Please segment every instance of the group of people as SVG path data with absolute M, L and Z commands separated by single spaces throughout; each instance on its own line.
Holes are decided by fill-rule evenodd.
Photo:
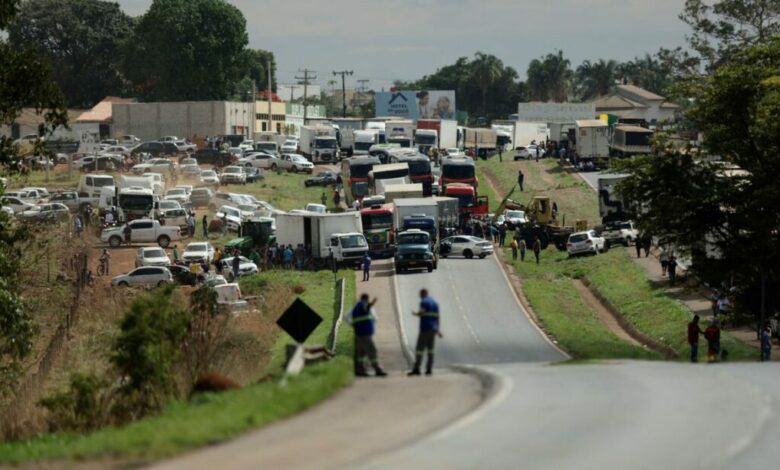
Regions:
M 373 340 L 376 330 L 377 315 L 374 306 L 378 299 L 370 300 L 370 296 L 364 292 L 345 320 L 352 325 L 355 335 L 354 362 L 354 372 L 357 377 L 369 377 L 368 368 L 372 368 L 376 377 L 388 376 L 379 363 L 377 348 Z M 418 376 L 422 374 L 422 366 L 425 359 L 425 375 L 433 375 L 435 337 L 443 338 L 440 328 L 440 313 L 438 303 L 431 297 L 426 288 L 419 291 L 420 302 L 418 310 L 411 313 L 419 318 L 419 333 L 415 353 L 415 361 L 411 371 L 407 372 L 407 376 Z

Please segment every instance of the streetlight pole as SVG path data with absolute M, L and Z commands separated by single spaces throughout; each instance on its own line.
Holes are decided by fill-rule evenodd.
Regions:
M 346 103 L 345 80 L 345 75 L 353 75 L 353 71 L 349 70 L 345 70 L 343 71 L 333 71 L 333 76 L 341 75 L 342 87 L 342 117 L 346 117 Z

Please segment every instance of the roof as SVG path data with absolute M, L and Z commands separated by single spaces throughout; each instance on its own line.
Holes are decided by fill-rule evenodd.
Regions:
M 665 109 L 676 109 L 680 108 L 680 106 L 674 103 L 669 102 L 665 102 L 660 105 L 660 108 Z
M 44 122 L 44 113 L 38 113 L 35 108 L 23 108 L 18 116 L 14 121 L 17 125 L 28 127 L 35 127 Z M 67 109 L 68 123 L 72 122 L 84 111 L 82 110 Z
M 469 157 L 459 157 L 455 158 L 451 157 L 445 157 L 441 162 L 442 166 L 448 165 L 471 166 L 475 166 L 474 160 Z
M 625 132 L 636 132 L 649 133 L 653 133 L 653 131 L 652 130 L 637 126 L 631 125 L 619 125 L 614 129 L 619 130 L 621 130 Z
M 657 101 L 662 101 L 666 98 L 639 87 L 632 85 L 624 84 L 626 85 L 618 85 L 617 88 L 618 94 L 622 91 L 627 93 L 632 94 L 638 97 L 646 100 Z
M 106 122 L 112 120 L 112 104 L 127 104 L 135 102 L 135 100 L 126 98 L 107 96 L 93 107 L 92 109 L 82 113 L 76 118 L 75 122 Z
M 601 120 L 597 119 L 591 119 L 589 120 L 580 120 L 574 121 L 578 127 L 608 127 L 607 123 Z
M 630 109 L 647 108 L 647 106 L 638 102 L 616 94 L 601 97 L 593 101 L 596 110 L 615 110 Z
M 408 163 L 392 163 L 386 164 L 374 165 L 373 169 L 373 173 L 388 172 L 393 171 L 404 170 L 408 171 L 409 167 Z

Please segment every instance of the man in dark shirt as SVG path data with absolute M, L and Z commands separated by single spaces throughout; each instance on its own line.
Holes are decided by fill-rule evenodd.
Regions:
M 432 375 L 434 356 L 434 344 L 436 336 L 443 337 L 440 331 L 439 307 L 437 303 L 428 293 L 426 289 L 420 290 L 420 311 L 412 313 L 420 318 L 420 329 L 416 349 L 416 356 L 415 363 L 412 370 L 407 374 L 410 376 L 419 376 L 423 357 L 427 351 L 426 375 Z

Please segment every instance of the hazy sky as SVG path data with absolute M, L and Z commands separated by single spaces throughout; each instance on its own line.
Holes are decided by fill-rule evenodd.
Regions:
M 246 16 L 250 47 L 274 51 L 278 66 L 277 78 L 282 82 L 290 82 L 299 68 L 307 67 L 317 71 L 320 85 L 326 86 L 334 70 L 353 70 L 355 74 L 348 78 L 347 87 L 354 86 L 356 78 L 370 79 L 369 87 L 376 89 L 387 88 L 394 79 L 414 79 L 430 73 L 462 56 L 471 56 L 478 51 L 494 54 L 517 71 L 523 80 L 530 60 L 560 48 L 575 67 L 585 59 L 610 58 L 624 60 L 665 47 L 682 45 L 688 29 L 677 17 L 685 0 L 298 0 L 231 0 Z M 152 0 L 117 0 L 130 15 L 141 15 L 148 7 Z

